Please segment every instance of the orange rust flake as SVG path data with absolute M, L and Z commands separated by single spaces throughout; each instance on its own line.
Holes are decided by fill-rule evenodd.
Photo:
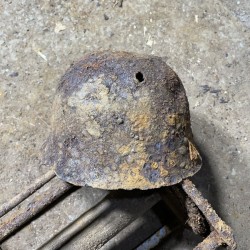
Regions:
M 191 161 L 196 160 L 199 158 L 199 154 L 194 145 L 189 141 L 189 153 L 190 159 Z

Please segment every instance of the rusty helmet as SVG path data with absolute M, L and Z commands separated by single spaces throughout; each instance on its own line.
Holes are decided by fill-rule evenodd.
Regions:
M 48 142 L 46 154 L 54 165 L 57 176 L 67 182 L 80 186 L 89 186 L 104 189 L 149 189 L 172 185 L 180 182 L 184 179 L 195 174 L 201 168 L 201 158 L 193 142 L 190 121 L 189 105 L 184 88 L 178 76 L 160 57 L 139 55 L 135 53 L 106 51 L 88 54 L 81 60 L 73 64 L 61 79 L 57 91 L 54 102 L 52 116 L 52 132 Z

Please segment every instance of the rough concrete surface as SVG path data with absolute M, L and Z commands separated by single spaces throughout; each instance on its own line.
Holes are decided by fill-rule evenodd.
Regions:
M 239 250 L 249 250 L 250 200 L 249 167 L 250 153 L 249 141 L 250 125 L 249 113 L 250 107 L 249 89 L 250 5 L 249 0 L 239 1 L 228 0 L 190 1 L 171 0 L 167 1 L 124 0 L 121 8 L 117 1 L 58 1 L 40 1 L 10 0 L 0 2 L 0 131 L 0 204 L 19 192 L 36 178 L 47 171 L 48 167 L 42 164 L 41 147 L 50 131 L 51 106 L 58 80 L 72 62 L 82 57 L 86 52 L 106 49 L 131 51 L 161 56 L 177 73 L 182 80 L 189 99 L 193 130 L 198 145 L 206 161 L 202 169 L 193 180 L 222 217 L 234 230 Z M 2 249 L 36 249 L 47 238 L 75 218 L 80 207 L 86 209 L 81 201 L 96 194 L 83 195 L 80 190 L 63 200 L 44 215 L 38 218 L 42 223 L 38 224 L 37 219 L 2 245 Z M 183 247 L 178 239 L 170 249 L 192 249 L 188 245 Z

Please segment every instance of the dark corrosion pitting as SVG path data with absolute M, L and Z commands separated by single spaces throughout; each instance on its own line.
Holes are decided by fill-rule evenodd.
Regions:
M 71 66 L 61 80 L 58 89 L 53 108 L 52 136 L 47 147 L 46 155 L 56 167 L 56 174 L 62 179 L 75 185 L 95 187 L 105 189 L 149 189 L 172 185 L 178 183 L 183 179 L 193 175 L 201 168 L 201 158 L 192 141 L 192 135 L 190 123 L 189 105 L 183 85 L 176 74 L 161 58 L 153 56 L 140 56 L 135 54 L 122 52 L 97 52 L 89 55 Z

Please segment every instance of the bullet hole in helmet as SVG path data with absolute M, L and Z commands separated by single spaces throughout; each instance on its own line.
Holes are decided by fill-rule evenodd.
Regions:
M 135 76 L 136 78 L 139 82 L 143 82 L 144 81 L 144 77 L 142 73 L 141 72 L 137 72 Z

